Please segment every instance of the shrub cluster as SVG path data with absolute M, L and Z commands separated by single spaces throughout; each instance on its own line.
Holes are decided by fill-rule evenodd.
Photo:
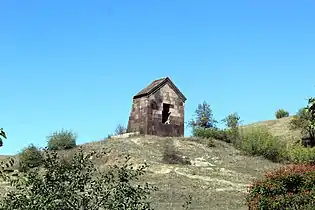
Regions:
M 213 139 L 224 141 L 230 143 L 230 138 L 229 133 L 225 130 L 221 130 L 217 128 L 203 128 L 195 127 L 194 129 L 193 127 L 192 135 L 196 137 L 205 138 L 211 140 L 209 141 L 213 141 Z
M 278 119 L 286 117 L 289 117 L 289 112 L 283 109 L 280 109 L 276 111 L 275 114 L 276 118 Z
M 49 150 L 64 150 L 71 149 L 75 147 L 76 147 L 76 134 L 70 131 L 62 129 L 61 131 L 57 131 L 52 134 L 52 135 L 48 137 L 48 144 L 47 146 Z
M 305 164 L 301 165 L 292 165 L 273 170 L 265 174 L 264 178 L 260 180 L 256 180 L 248 189 L 247 202 L 249 209 L 259 209 L 263 210 L 272 209 L 276 210 L 287 209 L 314 209 L 315 201 L 314 197 L 315 195 L 315 165 Z
M 241 140 L 240 143 L 239 147 L 248 154 L 253 155 L 262 156 L 272 161 L 276 162 L 280 161 L 284 159 L 286 154 L 286 144 L 277 137 L 273 135 L 264 127 L 251 127 L 249 128 L 245 128 L 241 130 L 240 135 Z
M 153 190 L 154 192 L 157 188 L 149 184 L 139 185 L 134 182 L 145 173 L 145 165 L 134 170 L 128 161 L 131 159 L 128 155 L 122 166 L 111 166 L 104 172 L 99 171 L 91 160 L 91 156 L 97 158 L 98 154 L 91 152 L 86 155 L 80 147 L 78 151 L 68 163 L 52 151 L 45 150 L 43 158 L 43 170 L 30 170 L 24 175 L 19 176 L 20 182 L 16 182 L 16 178 L 10 180 L 13 187 L 0 201 L 0 209 L 4 209 L 8 210 L 19 209 L 27 210 L 40 209 L 52 210 L 59 209 L 127 209 L 135 210 L 138 209 L 151 209 L 148 197 Z
M 305 147 L 301 145 L 291 145 L 287 147 L 287 155 L 286 155 L 289 162 L 296 163 L 315 163 L 315 147 L 309 148 L 311 147 Z
M 19 167 L 18 165 L 19 171 L 25 172 L 28 171 L 28 170 L 39 166 L 42 165 L 42 159 L 43 157 L 41 152 L 37 147 L 32 144 L 31 145 L 25 148 L 21 151 L 18 156 L 19 158 Z

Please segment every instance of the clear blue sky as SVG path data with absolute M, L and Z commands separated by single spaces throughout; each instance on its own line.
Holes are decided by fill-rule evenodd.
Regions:
M 0 39 L 1 119 L 0 126 L 7 132 L 8 138 L 0 150 L 0 154 L 14 154 L 31 143 L 41 147 L 46 146 L 46 138 L 51 132 L 64 128 L 77 132 L 79 144 L 102 139 L 115 130 L 117 124 L 127 124 L 132 102 L 132 96 L 153 80 L 168 75 L 187 97 L 185 118 L 190 120 L 197 105 L 205 100 L 211 104 L 215 117 L 219 120 L 230 113 L 238 112 L 245 124 L 274 118 L 274 112 L 281 107 L 293 113 L 306 104 L 305 97 L 315 96 L 315 1 L 262 1 L 158 0 L 154 1 L 134 0 L 101 0 L 81 1 L 41 0 L 23 1 L 11 0 L 0 2 Z

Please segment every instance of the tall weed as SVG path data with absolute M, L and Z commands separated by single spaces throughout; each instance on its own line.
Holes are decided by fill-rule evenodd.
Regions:
M 286 148 L 286 144 L 277 137 L 272 135 L 265 127 L 252 127 L 250 128 L 244 128 L 240 130 L 240 140 L 237 145 L 240 149 L 244 150 L 247 154 L 254 155 L 262 156 L 272 161 L 277 162 L 282 160 L 285 158 Z

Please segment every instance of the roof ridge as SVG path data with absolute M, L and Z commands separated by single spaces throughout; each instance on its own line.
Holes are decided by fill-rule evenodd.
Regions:
M 181 93 L 179 89 L 175 86 L 169 77 L 162 77 L 164 78 L 157 79 L 153 81 L 147 86 L 139 92 L 132 98 L 136 99 L 134 98 L 140 98 L 147 95 L 152 93 L 156 91 L 158 89 L 162 87 L 165 83 L 169 82 L 172 87 L 176 90 L 174 91 L 179 93 L 184 100 L 186 100 L 185 96 Z

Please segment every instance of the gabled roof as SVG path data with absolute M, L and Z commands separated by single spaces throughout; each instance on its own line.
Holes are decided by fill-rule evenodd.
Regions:
M 132 98 L 134 99 L 139 98 L 150 95 L 154 93 L 164 86 L 167 82 L 169 84 L 171 88 L 175 91 L 184 102 L 187 100 L 186 98 L 174 84 L 170 79 L 169 77 L 164 77 L 166 78 L 160 78 L 162 79 L 155 80 L 145 88 L 143 89 Z

